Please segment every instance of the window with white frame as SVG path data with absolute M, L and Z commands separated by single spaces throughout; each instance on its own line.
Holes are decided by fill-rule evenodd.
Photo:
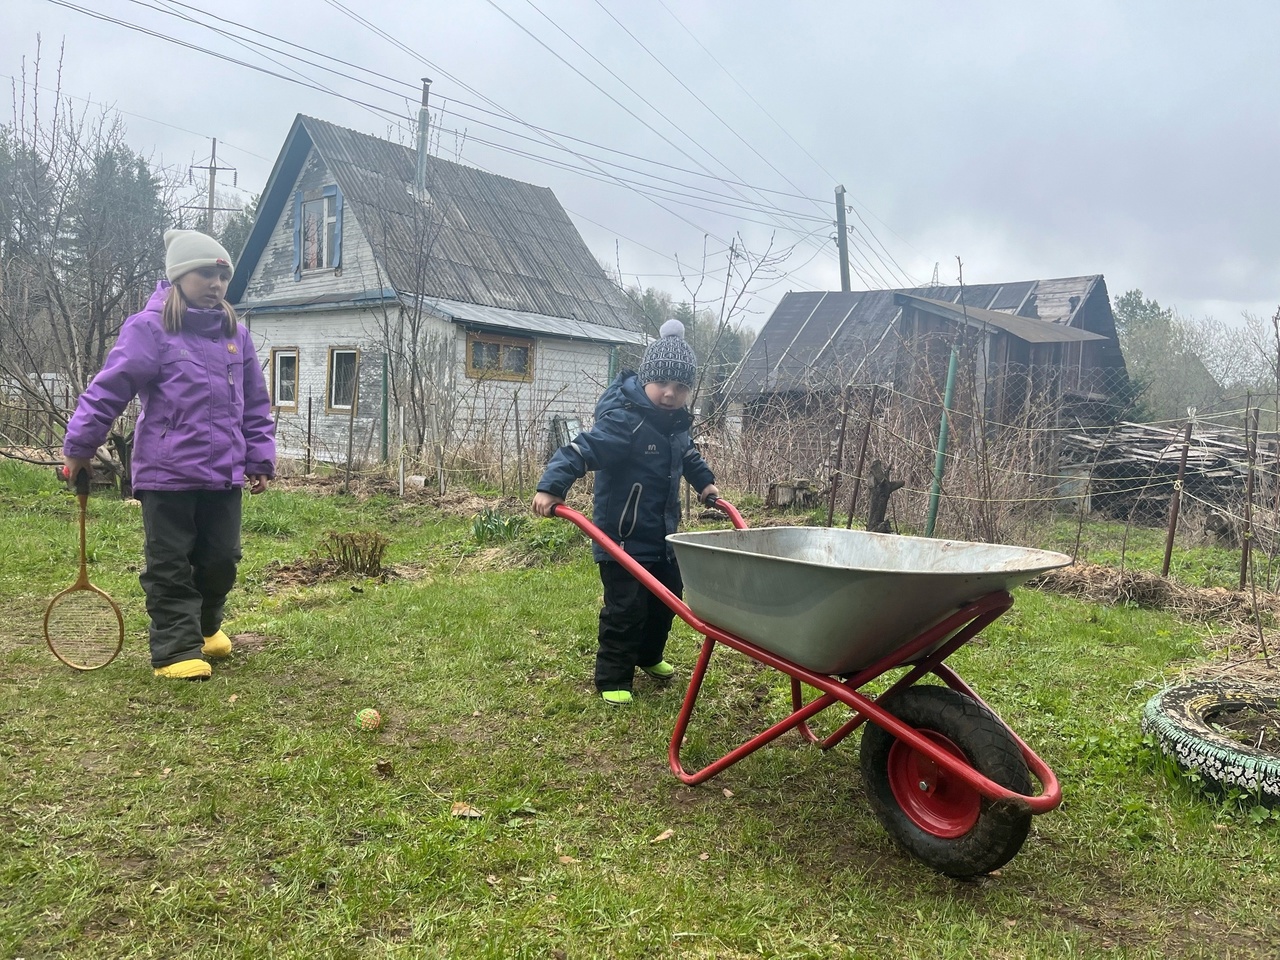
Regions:
M 276 348 L 271 351 L 271 391 L 273 406 L 280 408 L 297 409 L 298 401 L 298 354 L 296 348 Z
M 335 184 L 316 191 L 296 191 L 294 201 L 294 253 L 293 266 L 295 280 L 301 280 L 304 274 L 325 270 L 339 270 L 342 262 L 342 241 L 343 197 Z
M 302 207 L 303 235 L 302 270 L 310 270 L 333 268 L 337 245 L 336 231 L 337 227 L 336 198 L 330 196 L 303 202 Z
M 533 339 L 506 337 L 474 332 L 467 335 L 467 352 L 466 375 L 473 378 L 510 380 L 527 382 L 533 380 Z
M 327 406 L 330 411 L 350 411 L 356 401 L 356 388 L 358 365 L 358 351 L 353 348 L 330 347 L 329 352 L 327 398 Z

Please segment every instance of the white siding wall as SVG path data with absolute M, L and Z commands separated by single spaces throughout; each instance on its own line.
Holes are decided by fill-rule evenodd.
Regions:
M 298 369 L 298 408 L 276 410 L 281 457 L 304 458 L 310 436 L 311 459 L 329 462 L 345 462 L 349 433 L 353 456 L 359 461 L 377 460 L 381 454 L 382 412 L 382 354 L 375 316 L 367 311 L 335 310 L 290 314 L 270 314 L 251 318 L 250 325 L 270 389 L 274 390 L 271 350 L 296 350 Z M 534 381 L 477 380 L 466 376 L 466 331 L 440 320 L 437 331 L 453 339 L 455 354 L 454 388 L 459 406 L 453 421 L 451 446 L 464 445 L 495 454 L 501 450 L 504 461 L 515 462 L 517 424 L 525 462 L 541 465 L 549 451 L 549 429 L 554 416 L 568 417 L 589 427 L 595 403 L 608 382 L 610 357 L 609 345 L 542 338 L 534 343 Z M 353 348 L 360 350 L 360 387 L 353 429 L 348 411 L 327 408 L 330 349 Z M 389 436 L 394 444 L 397 415 L 391 400 Z
M 603 344 L 555 339 L 535 340 L 533 381 L 526 383 L 468 378 L 465 374 L 466 333 L 458 330 L 458 388 L 461 405 L 457 419 L 457 431 L 462 438 L 482 448 L 495 448 L 500 443 L 513 456 L 518 416 L 522 450 L 526 460 L 540 466 L 550 452 L 548 436 L 552 419 L 557 416 L 577 419 L 584 427 L 589 425 L 596 401 L 609 382 L 610 346 Z
M 248 320 L 270 386 L 273 390 L 272 348 L 298 351 L 298 409 L 277 411 L 280 456 L 301 459 L 309 453 L 313 460 L 345 463 L 350 435 L 352 456 L 361 463 L 381 457 L 382 413 L 382 353 L 378 317 L 368 310 L 336 309 L 254 315 Z M 478 380 L 466 376 L 466 330 L 441 319 L 432 332 L 452 339 L 455 351 L 453 386 L 459 407 L 453 422 L 452 447 L 464 445 L 497 454 L 501 449 L 504 462 L 515 462 L 517 422 L 524 462 L 539 467 L 549 452 L 549 427 L 554 416 L 568 417 L 588 427 L 597 398 L 609 382 L 611 348 L 607 345 L 550 338 L 535 340 L 533 382 Z M 247 285 L 243 300 L 250 302 L 354 297 L 387 287 L 353 208 L 347 204 L 343 211 L 341 269 L 304 272 L 300 280 L 293 278 L 295 190 L 301 189 L 310 200 L 334 181 L 314 151 L 307 161 Z M 335 347 L 360 349 L 359 397 L 353 430 L 348 412 L 327 410 L 329 350 Z M 388 412 L 390 441 L 394 443 L 397 417 L 393 401 Z

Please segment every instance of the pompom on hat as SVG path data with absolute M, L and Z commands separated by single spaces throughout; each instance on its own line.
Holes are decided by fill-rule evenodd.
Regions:
M 171 229 L 164 233 L 165 255 L 165 275 L 171 283 L 190 271 L 209 266 L 225 267 L 234 273 L 234 268 L 229 254 L 225 248 L 213 238 L 197 230 Z
M 660 338 L 650 343 L 645 352 L 638 373 L 639 382 L 642 386 L 654 382 L 677 382 L 693 388 L 696 380 L 696 356 L 684 338 L 684 325 L 677 319 L 668 319 L 660 329 Z

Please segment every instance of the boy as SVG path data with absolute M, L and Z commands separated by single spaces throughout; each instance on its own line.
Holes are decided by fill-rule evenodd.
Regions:
M 648 345 L 638 372 L 624 370 L 598 400 L 593 426 L 554 454 L 538 484 L 532 508 L 539 516 L 550 516 L 553 506 L 561 503 L 575 480 L 595 470 L 593 522 L 674 594 L 681 597 L 683 584 L 667 535 L 676 532 L 680 518 L 679 489 L 681 476 L 687 479 L 702 500 L 718 495 L 714 475 L 694 446 L 688 433 L 693 419 L 687 407 L 696 378 L 696 357 L 683 337 L 684 325 L 672 318 L 662 325 L 659 339 Z M 604 589 L 595 668 L 595 687 L 607 704 L 630 704 L 634 671 L 637 666 L 656 680 L 669 680 L 676 669 L 662 657 L 674 613 L 597 545 L 592 545 Z

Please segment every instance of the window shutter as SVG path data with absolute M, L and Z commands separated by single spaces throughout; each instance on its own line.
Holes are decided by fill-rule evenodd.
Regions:
M 336 185 L 325 187 L 325 194 L 335 196 L 335 238 L 333 256 L 333 267 L 336 269 L 341 267 L 342 259 L 343 203 L 343 195 Z
M 302 212 L 303 192 L 299 190 L 295 192 L 293 235 L 293 272 L 295 281 L 301 281 L 302 253 Z

